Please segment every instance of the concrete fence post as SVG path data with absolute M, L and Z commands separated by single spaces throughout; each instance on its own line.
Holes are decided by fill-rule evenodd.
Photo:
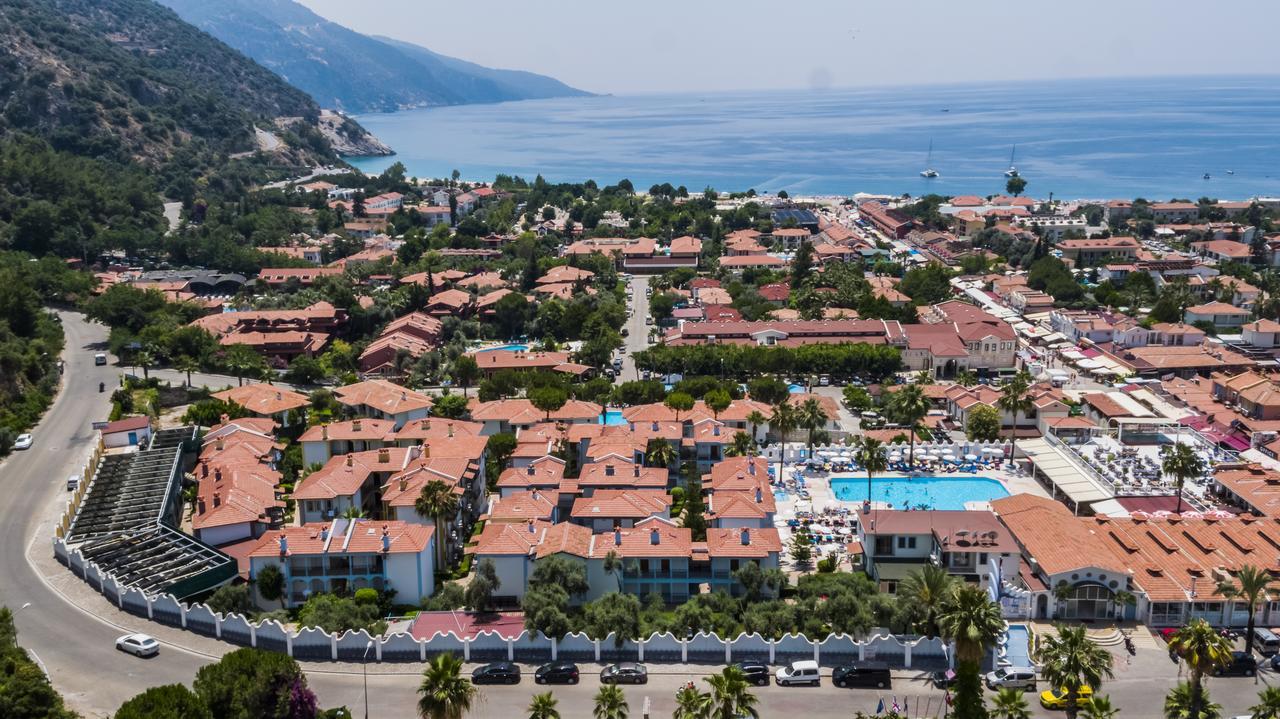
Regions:
M 638 661 L 642 663 L 645 659 L 645 648 L 647 641 L 643 640 L 637 641 L 638 647 Z
M 558 661 L 558 639 L 555 637 L 551 637 L 551 657 L 552 661 Z
M 256 648 L 256 631 L 257 627 L 254 623 L 249 623 L 250 637 L 250 646 Z
M 383 645 L 381 641 L 375 641 L 374 644 L 375 659 L 378 663 L 382 661 L 382 653 Z
M 514 661 L 514 640 L 511 638 L 507 638 L 507 661 Z
M 424 640 L 418 640 L 419 651 L 420 657 L 420 661 L 425 662 L 426 660 L 426 650 L 427 642 Z M 464 644 L 464 659 L 469 660 L 469 647 Z
M 866 642 L 857 642 L 858 650 L 858 657 L 859 661 L 865 661 L 866 646 Z
M 687 665 L 688 661 L 688 644 L 687 640 L 680 640 L 681 650 L 681 662 Z
M 179 602 L 177 604 L 179 609 L 180 621 L 182 629 L 187 629 L 187 616 L 188 608 L 184 605 Z
M 143 594 L 145 602 L 146 600 L 147 611 L 147 615 L 149 620 L 154 620 L 152 598 Z
M 596 663 L 601 661 L 601 657 L 600 640 L 592 640 L 594 649 L 594 655 Z
M 329 635 L 331 646 L 331 661 L 338 661 L 338 650 L 337 635 L 330 633 Z
M 724 644 L 724 661 L 726 665 L 732 663 L 732 642 L 728 640 L 722 640 Z
M 223 616 L 219 614 L 210 612 L 213 614 L 214 618 L 215 638 L 221 639 Z
M 912 655 L 914 643 L 904 643 L 904 661 L 906 669 L 912 669 Z
M 813 642 L 813 658 L 815 662 L 820 662 L 820 644 L 817 642 Z
M 285 632 L 286 646 L 286 654 L 291 657 L 293 657 L 293 642 L 294 634 L 290 632 Z
M 469 638 L 464 641 L 463 647 L 464 653 L 464 660 L 469 662 L 471 659 L 471 641 L 473 641 Z M 425 658 L 425 646 L 424 648 L 424 660 Z
M 772 664 L 775 662 L 776 650 L 776 640 L 769 640 L 769 663 Z

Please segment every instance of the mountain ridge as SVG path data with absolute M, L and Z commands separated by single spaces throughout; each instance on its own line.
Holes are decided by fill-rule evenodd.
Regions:
M 591 95 L 549 77 L 525 71 L 495 69 L 436 53 L 416 44 L 378 36 L 365 35 L 328 20 L 293 0 L 157 0 L 197 27 L 233 47 L 311 95 L 320 105 L 351 113 L 384 112 L 423 106 L 467 104 Z

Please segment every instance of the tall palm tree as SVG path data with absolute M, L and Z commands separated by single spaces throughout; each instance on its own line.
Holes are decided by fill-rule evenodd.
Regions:
M 799 408 L 797 418 L 800 426 L 807 431 L 807 440 L 808 456 L 812 457 L 815 433 L 826 425 L 829 415 L 816 398 L 810 397 L 803 402 Z
M 1108 695 L 1092 695 L 1083 705 L 1080 710 L 1083 719 L 1115 719 L 1119 714 L 1119 709 L 1113 706 Z
M 1016 456 L 1016 445 L 1013 441 L 1016 437 L 1018 418 L 1020 414 L 1026 414 L 1034 408 L 1034 404 L 1028 395 L 1031 379 L 1030 375 L 1025 369 L 1018 373 L 1001 387 L 1001 396 L 995 401 L 998 408 L 1012 414 L 1011 441 L 1012 449 L 1010 455 L 1011 459 Z
M 691 684 L 681 688 L 676 694 L 676 707 L 671 719 L 708 719 L 711 711 L 711 695 L 698 689 Z
M 918 628 L 928 637 L 932 638 L 938 635 L 938 615 L 946 599 L 955 586 L 955 580 L 944 568 L 926 564 L 923 568 L 911 572 L 898 588 L 898 597 L 913 604 L 924 613 Z
M 918 424 L 928 413 L 932 403 L 925 395 L 921 384 L 912 383 L 904 386 L 897 391 L 890 394 L 887 405 L 888 413 L 897 422 L 907 426 L 909 430 L 909 465 L 914 467 L 914 443 Z
M 1200 476 L 1204 470 L 1204 464 L 1201 458 L 1189 445 L 1178 443 L 1166 453 L 1161 466 L 1162 472 L 1175 478 L 1177 489 L 1177 504 L 1176 513 L 1181 513 L 1183 501 L 1183 488 L 1186 480 Z
M 1087 685 L 1095 692 L 1104 678 L 1114 677 L 1112 669 L 1114 659 L 1111 653 L 1089 640 L 1084 626 L 1069 627 L 1064 625 L 1057 625 L 1057 636 L 1046 636 L 1037 657 L 1042 664 L 1042 673 L 1051 686 L 1066 688 L 1066 711 L 1069 719 L 1075 719 L 1079 709 L 1077 704 L 1080 687 Z
M 1164 718 L 1169 719 L 1221 719 L 1221 706 L 1210 701 L 1207 689 L 1202 691 L 1200 695 L 1198 713 L 1192 714 L 1192 689 L 1189 682 L 1179 682 L 1166 696 L 1164 704 Z
M 671 442 L 661 437 L 654 437 L 649 440 L 646 447 L 645 458 L 646 463 L 652 467 L 670 467 L 678 458 L 678 452 Z
M 1280 719 L 1280 687 L 1269 686 L 1262 690 L 1258 696 L 1258 703 L 1249 708 L 1252 719 Z
M 1203 719 L 1203 712 L 1207 701 L 1203 687 L 1203 681 L 1206 674 L 1211 674 L 1232 661 L 1232 646 L 1229 640 L 1212 627 L 1203 619 L 1197 618 L 1175 632 L 1169 639 L 1168 645 L 1170 653 L 1178 656 L 1187 664 L 1189 692 L 1187 708 L 1189 719 Z
M 174 360 L 173 365 L 175 370 L 185 373 L 187 386 L 191 386 L 191 377 L 192 373 L 200 368 L 199 362 L 187 355 L 182 355 Z
M 858 438 L 855 447 L 855 458 L 867 473 L 867 494 L 866 501 L 870 503 L 872 496 L 872 475 L 888 470 L 888 462 L 883 443 L 874 438 L 864 435 Z
M 1253 649 L 1256 612 L 1263 601 L 1267 599 L 1273 588 L 1272 577 L 1267 571 L 1251 565 L 1245 565 L 1236 572 L 1235 581 L 1223 581 L 1217 587 L 1215 592 L 1230 600 L 1246 604 L 1248 611 L 1248 619 L 1245 652 L 1251 654 Z
M 739 667 L 731 666 L 724 668 L 721 673 L 703 678 L 711 687 L 710 711 L 707 715 L 708 719 L 737 719 L 745 715 L 758 719 L 757 699 L 750 690 L 745 675 Z
M 758 427 L 768 421 L 768 418 L 758 410 L 754 410 L 745 417 L 751 428 L 751 437 L 753 442 L 758 441 Z
M 979 675 L 981 661 L 1004 630 L 1004 623 L 999 605 L 992 602 L 987 592 L 976 585 L 964 584 L 950 593 L 940 612 L 939 621 L 942 636 L 954 642 L 957 678 L 954 695 L 954 711 L 957 716 L 981 716 L 985 711 L 982 700 L 982 688 Z
M 557 707 L 558 703 L 551 691 L 534 695 L 528 709 L 529 714 L 527 719 L 562 719 Z
M 616 584 L 616 591 L 621 591 L 622 583 L 622 578 L 620 573 L 623 568 L 623 562 L 615 550 L 609 550 L 605 556 L 603 561 L 602 568 L 605 573 L 614 577 Z
M 149 379 L 149 368 L 156 363 L 152 353 L 144 349 L 133 354 L 133 363 L 142 369 L 144 374 L 144 379 Z
M 629 707 L 622 689 L 616 685 L 607 685 L 601 687 L 594 697 L 594 704 L 593 715 L 594 719 L 627 719 Z
M 441 480 L 431 480 L 424 485 L 414 503 L 415 512 L 421 517 L 431 519 L 435 527 L 438 567 L 443 569 L 446 565 L 446 542 L 449 520 L 458 513 L 459 499 L 450 485 Z
M 478 692 L 469 679 L 461 676 L 462 661 L 449 653 L 441 653 L 432 660 L 423 674 L 423 679 L 419 687 L 418 714 L 423 719 L 461 719 L 472 709 L 478 698 Z
M 989 714 L 994 719 L 1030 719 L 1030 710 L 1026 700 L 1024 691 L 1007 687 L 1001 687 L 993 699 Z
M 798 427 L 799 421 L 796 408 L 786 400 L 783 401 L 774 406 L 772 415 L 769 420 L 770 428 L 777 433 L 780 444 L 779 463 L 777 480 L 782 480 L 782 471 L 785 454 L 787 435 Z
M 967 369 L 960 371 L 956 376 L 955 382 L 964 387 L 972 387 L 978 383 L 977 375 L 971 370 Z
M 746 432 L 739 431 L 734 434 L 732 443 L 725 450 L 727 455 L 732 456 L 746 456 L 753 453 L 755 446 L 754 442 Z

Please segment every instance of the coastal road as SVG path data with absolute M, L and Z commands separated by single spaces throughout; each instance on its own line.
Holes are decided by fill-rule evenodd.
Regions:
M 628 336 L 624 338 L 624 346 L 622 350 L 622 370 L 618 374 L 615 383 L 638 380 L 638 376 L 632 355 L 648 347 L 648 332 L 651 326 L 645 324 L 645 319 L 649 316 L 648 301 L 646 293 L 651 278 L 646 275 L 634 275 L 628 280 L 629 308 L 632 312 L 624 326 L 628 332 Z

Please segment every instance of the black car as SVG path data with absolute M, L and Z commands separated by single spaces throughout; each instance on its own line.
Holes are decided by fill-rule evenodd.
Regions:
M 580 675 L 578 666 L 571 662 L 552 662 L 540 666 L 535 672 L 535 684 L 578 684 Z
M 747 682 L 758 686 L 769 686 L 772 674 L 768 665 L 765 661 L 748 659 L 736 662 L 733 666 L 737 667 L 745 676 Z
M 473 684 L 516 684 L 520 682 L 521 672 L 518 666 L 509 662 L 494 662 L 479 667 L 473 671 L 472 680 Z
M 891 686 L 891 676 L 889 666 L 886 662 L 856 662 L 852 664 L 840 666 L 834 669 L 832 673 L 832 683 L 838 687 L 862 687 L 887 688 Z
M 1225 666 L 1216 668 L 1214 672 L 1214 676 L 1238 676 L 1253 677 L 1257 672 L 1258 667 L 1257 661 L 1251 654 L 1241 651 L 1232 651 L 1232 661 Z
M 602 684 L 647 684 L 647 668 L 643 664 L 632 662 L 624 662 L 607 666 L 601 671 L 600 678 Z
M 952 670 L 940 670 L 934 672 L 931 676 L 931 682 L 937 688 L 942 689 L 946 689 L 955 685 L 958 675 Z

